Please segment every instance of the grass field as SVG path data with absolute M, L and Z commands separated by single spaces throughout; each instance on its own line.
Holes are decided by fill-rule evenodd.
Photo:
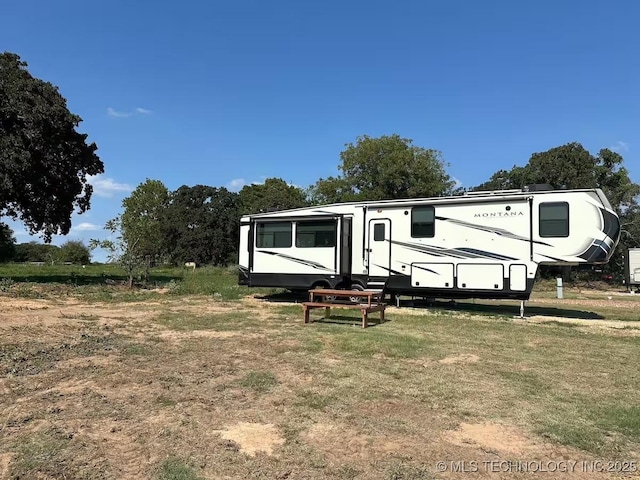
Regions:
M 149 284 L 132 291 L 126 287 L 127 279 L 125 272 L 116 265 L 89 264 L 84 268 L 78 265 L 44 265 L 40 266 L 27 264 L 0 264 L 0 292 L 20 297 L 46 298 L 62 294 L 80 296 L 89 300 L 94 299 L 106 301 L 111 300 L 138 300 L 155 296 L 159 292 L 180 295 L 189 294 L 212 295 L 219 299 L 236 300 L 250 293 L 274 293 L 275 289 L 249 289 L 237 285 L 237 277 L 235 268 L 204 267 L 195 270 L 183 267 L 160 267 L 152 269 Z
M 483 302 L 439 303 L 431 308 L 388 308 L 388 322 L 363 330 L 347 310 L 329 320 L 302 325 L 301 307 L 280 291 L 238 288 L 232 271 L 221 269 L 182 269 L 155 270 L 152 288 L 131 291 L 119 285 L 119 272 L 102 266 L 85 269 L 10 266 L 1 268 L 0 295 L 0 478 L 299 479 L 402 479 L 463 478 L 450 462 L 479 462 L 478 478 L 531 478 L 531 474 L 488 470 L 484 461 L 577 461 L 573 470 L 561 475 L 538 473 L 545 478 L 630 478 L 625 472 L 590 473 L 585 471 L 583 461 L 639 461 L 640 444 L 640 327 L 637 297 L 614 292 L 568 290 L 566 300 L 558 301 L 542 290 L 530 303 L 528 320 L 516 319 L 517 302 Z M 634 470 L 633 464 L 614 463 L 612 468 Z

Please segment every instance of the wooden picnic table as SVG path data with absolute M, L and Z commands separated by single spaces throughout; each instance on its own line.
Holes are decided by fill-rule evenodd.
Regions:
M 380 312 L 380 323 L 384 322 L 384 314 L 385 308 L 384 299 L 382 291 L 341 290 L 333 289 L 314 289 L 309 291 L 311 301 L 302 303 L 305 324 L 310 323 L 310 310 L 316 308 L 325 308 L 325 318 L 331 317 L 331 307 L 354 309 L 360 309 L 362 316 L 362 328 L 366 328 L 368 324 L 368 314 L 374 312 Z M 365 300 L 365 302 L 359 303 L 349 303 L 350 300 L 355 298 Z

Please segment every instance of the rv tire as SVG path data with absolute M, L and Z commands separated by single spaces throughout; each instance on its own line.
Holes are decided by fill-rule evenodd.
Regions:
M 364 291 L 364 287 L 360 284 L 359 283 L 355 283 L 351 285 L 351 290 L 353 290 Z M 353 303 L 360 303 L 362 299 L 362 297 L 353 295 L 355 296 L 353 296 L 349 297 L 349 300 Z
M 323 282 L 323 283 L 314 284 L 311 289 L 328 289 L 331 287 L 328 284 Z M 324 295 L 323 298 L 325 302 L 332 302 L 336 300 L 336 296 L 334 295 Z

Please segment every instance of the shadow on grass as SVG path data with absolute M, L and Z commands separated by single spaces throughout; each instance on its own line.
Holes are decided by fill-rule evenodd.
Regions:
M 499 315 L 512 317 L 511 316 L 520 316 L 520 305 L 490 304 L 459 302 L 437 302 L 413 302 L 412 306 L 415 308 L 427 308 L 431 307 L 449 311 L 474 312 L 478 313 Z M 538 315 L 569 318 L 598 320 L 605 319 L 605 317 L 595 312 L 562 308 L 542 306 L 532 306 L 525 304 L 525 317 Z
M 362 323 L 361 316 L 333 315 L 327 318 L 323 316 L 318 316 L 314 317 L 313 314 L 310 318 L 310 323 L 325 324 L 332 324 L 348 326 L 354 326 L 361 327 Z M 369 316 L 367 322 L 368 328 L 377 326 L 383 324 L 378 317 Z M 390 319 L 385 319 L 384 323 L 388 323 Z
M 449 311 L 471 312 L 507 316 L 519 316 L 520 312 L 520 308 L 519 304 L 512 304 L 472 303 L 465 301 L 452 302 L 450 301 L 432 301 L 413 299 L 415 300 L 401 300 L 400 307 L 422 308 L 426 309 L 431 308 Z M 547 306 L 538 306 L 525 304 L 525 316 L 539 315 L 580 319 L 605 319 L 605 317 L 595 312 Z M 295 293 L 287 291 L 274 294 L 256 296 L 256 298 L 270 302 L 279 303 L 301 303 L 309 300 L 308 293 Z M 393 306 L 392 302 L 387 302 L 389 306 Z
M 264 300 L 269 302 L 278 303 L 299 303 L 309 301 L 309 296 L 308 292 L 296 292 L 285 291 L 276 293 L 261 295 L 255 295 L 255 299 Z

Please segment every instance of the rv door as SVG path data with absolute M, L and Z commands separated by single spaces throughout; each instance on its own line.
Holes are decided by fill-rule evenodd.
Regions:
M 376 219 L 369 222 L 368 235 L 368 271 L 369 277 L 388 277 L 390 273 L 391 263 L 391 221 L 388 219 Z

